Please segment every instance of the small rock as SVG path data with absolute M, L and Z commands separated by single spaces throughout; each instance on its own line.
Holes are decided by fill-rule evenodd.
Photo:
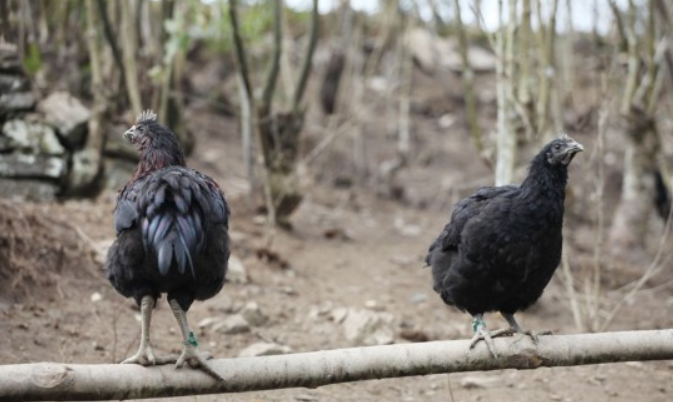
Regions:
M 0 116 L 4 115 L 10 112 L 32 110 L 35 105 L 35 99 L 34 95 L 30 92 L 18 92 L 16 93 L 7 93 L 0 95 Z
M 59 179 L 63 177 L 66 171 L 67 166 L 65 160 L 55 156 L 35 155 L 15 153 L 12 154 L 0 155 L 0 177 L 19 178 L 44 178 Z
M 245 304 L 239 313 L 251 326 L 260 326 L 264 324 L 268 321 L 268 317 L 264 315 L 259 306 L 257 302 L 253 301 Z
M 393 255 L 390 259 L 392 263 L 404 267 L 416 264 L 417 265 L 418 265 L 422 264 L 418 258 L 418 257 L 414 256 L 402 255 Z
M 87 123 L 91 116 L 90 110 L 83 105 L 79 100 L 66 92 L 54 92 L 39 102 L 37 107 L 40 112 L 44 114 L 46 122 L 56 128 L 57 130 L 69 145 L 74 148 L 82 145 L 85 140 L 87 129 Z
M 377 300 L 369 299 L 371 300 L 366 300 L 364 306 L 368 309 L 376 311 L 381 311 L 385 310 L 385 306 L 379 304 Z
M 94 188 L 102 168 L 101 157 L 99 151 L 93 148 L 88 148 L 74 152 L 72 156 L 72 163 L 69 171 L 67 183 L 67 190 L 69 194 L 80 194 L 84 195 L 89 192 Z
M 98 292 L 94 292 L 91 296 L 91 301 L 95 303 L 96 302 L 100 301 L 103 299 L 102 295 Z
M 448 129 L 450 128 L 456 123 L 457 119 L 455 115 L 448 113 L 441 116 L 438 121 L 439 127 L 443 129 Z
M 197 327 L 201 329 L 215 325 L 217 323 L 222 321 L 221 319 L 214 317 L 208 317 L 198 322 Z
M 299 294 L 297 290 L 290 286 L 280 286 L 282 287 L 278 287 L 278 291 L 289 296 L 296 296 Z
M 14 119 L 6 122 L 2 127 L 2 134 L 0 137 L 0 150 L 4 151 L 17 150 L 33 154 L 62 155 L 65 153 L 65 149 L 60 143 L 53 129 L 49 126 L 36 122 L 32 122 L 24 120 Z
M 416 293 L 411 296 L 410 301 L 414 304 L 420 304 L 428 301 L 428 297 L 426 293 L 418 292 L 420 293 Z
M 343 322 L 348 314 L 348 309 L 341 307 L 333 309 L 330 313 L 331 318 L 334 322 L 339 324 Z
M 486 377 L 473 376 L 469 376 L 463 378 L 460 383 L 461 386 L 466 389 L 483 389 L 492 388 L 498 386 L 500 382 L 500 380 L 496 378 Z
M 411 224 L 407 224 L 402 217 L 396 217 L 393 224 L 394 226 L 400 234 L 406 237 L 418 237 L 422 233 L 422 229 L 419 225 Z
M 430 340 L 430 336 L 424 331 L 420 329 L 412 328 L 404 328 L 400 330 L 399 335 L 402 338 L 411 342 L 426 342 Z
M 249 357 L 264 356 L 286 354 L 292 351 L 290 347 L 274 343 L 261 342 L 255 343 L 247 347 L 240 352 L 238 356 L 241 357 Z
M 237 257 L 235 255 L 231 255 L 228 262 L 227 279 L 228 280 L 235 283 L 243 283 L 243 284 L 248 282 L 247 270 L 245 266 L 241 260 Z
M 1 41 L 0 44 L 0 69 L 3 73 L 19 75 L 23 75 L 24 74 L 20 59 L 17 45 Z
M 345 335 L 347 339 L 356 345 L 381 345 L 394 343 L 394 333 L 392 327 L 393 316 L 388 313 L 380 313 L 369 310 L 357 309 L 349 309 L 346 317 L 343 323 Z
M 248 239 L 248 235 L 246 233 L 239 231 L 234 230 L 230 230 L 229 233 L 230 240 L 235 243 L 242 243 Z
M 28 78 L 21 75 L 9 74 L 0 73 L 0 93 L 5 94 L 15 92 L 24 92 L 30 90 L 30 82 Z
M 250 327 L 248 323 L 242 316 L 237 314 L 228 317 L 221 322 L 213 326 L 213 330 L 225 334 L 236 334 L 245 333 L 250 331 Z

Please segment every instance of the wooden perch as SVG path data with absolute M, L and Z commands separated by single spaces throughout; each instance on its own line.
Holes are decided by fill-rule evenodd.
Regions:
M 517 342 L 509 338 L 496 338 L 494 342 L 500 356 L 496 359 L 491 356 L 485 345 L 479 344 L 472 350 L 468 350 L 470 340 L 445 341 L 343 349 L 273 356 L 211 360 L 210 364 L 226 381 L 218 382 L 202 372 L 188 369 L 175 370 L 172 365 L 147 368 L 136 365 L 122 365 L 112 364 L 96 365 L 45 363 L 10 365 L 0 365 L 0 402 L 60 400 L 66 401 L 134 399 L 237 392 L 302 387 L 314 388 L 325 385 L 354 381 L 445 373 L 507 369 L 534 369 L 540 367 L 569 366 L 631 361 L 665 360 L 673 359 L 673 329 L 663 330 L 637 331 L 540 337 L 537 349 L 527 337 Z

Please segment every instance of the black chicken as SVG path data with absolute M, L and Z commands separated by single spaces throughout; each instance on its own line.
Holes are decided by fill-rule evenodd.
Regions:
M 533 160 L 527 177 L 520 186 L 483 187 L 475 194 L 459 202 L 452 213 L 451 221 L 429 248 L 426 263 L 432 267 L 434 289 L 446 303 L 469 313 L 474 317 L 472 347 L 480 340 L 484 340 L 493 355 L 497 357 L 491 337 L 517 333 L 529 335 L 536 341 L 536 334 L 530 331 L 523 331 L 514 318 L 515 313 L 532 305 L 541 295 L 560 262 L 561 256 L 565 191 L 568 175 L 567 168 L 573 157 L 584 148 L 565 134 L 545 146 Z M 483 313 L 499 310 L 511 327 L 489 333 L 483 321 Z
M 181 368 L 186 361 L 190 366 L 201 369 L 216 378 L 220 378 L 196 351 L 198 344 L 188 325 L 186 314 L 194 300 L 206 300 L 216 295 L 223 288 L 229 255 L 228 220 L 230 212 L 221 190 L 211 178 L 186 167 L 182 150 L 175 135 L 157 122 L 155 114 L 148 110 L 139 116 L 135 124 L 123 136 L 139 149 L 139 162 L 134 176 L 120 192 L 114 216 L 117 238 L 109 251 L 106 263 L 107 277 L 118 292 L 125 297 L 133 297 L 140 307 L 142 316 L 142 336 L 138 353 L 122 362 L 149 365 L 176 362 L 176 368 Z M 183 350 L 180 358 L 156 357 L 151 349 L 149 331 L 152 311 L 161 293 L 165 293 L 183 335 Z

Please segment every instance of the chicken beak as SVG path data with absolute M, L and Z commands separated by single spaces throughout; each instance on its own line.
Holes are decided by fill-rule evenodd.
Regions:
M 581 144 L 574 141 L 572 141 L 568 146 L 566 153 L 569 153 L 576 154 L 576 153 L 584 151 L 584 147 Z
M 560 160 L 562 164 L 567 165 L 573 160 L 576 154 L 583 151 L 584 147 L 580 144 L 574 141 L 575 140 L 570 140 L 566 147 L 564 152 L 560 155 L 561 159 Z
M 131 142 L 133 142 L 135 138 L 135 130 L 132 128 L 123 133 L 123 138 Z

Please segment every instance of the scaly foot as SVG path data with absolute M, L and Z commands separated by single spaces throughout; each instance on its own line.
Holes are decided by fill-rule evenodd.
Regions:
M 513 314 L 507 313 L 501 313 L 510 325 L 510 329 L 515 333 L 520 334 L 514 342 L 515 343 L 520 342 L 523 338 L 527 336 L 531 338 L 536 347 L 540 336 L 553 334 L 551 330 L 545 330 L 538 332 L 533 331 L 529 330 L 524 330 L 520 327 Z
M 168 356 L 162 357 L 158 357 L 154 355 L 152 348 L 149 344 L 143 345 L 141 344 L 140 348 L 136 354 L 121 362 L 123 364 L 138 364 L 144 366 L 156 365 L 160 365 L 172 363 L 176 362 L 176 358 Z
M 211 368 L 206 361 L 212 359 L 212 356 L 208 353 L 197 353 L 196 347 L 189 343 L 185 343 L 182 354 L 178 359 L 175 365 L 176 369 L 182 368 L 186 362 L 192 369 L 198 369 L 204 372 L 219 381 L 224 381 L 224 379 Z
M 470 348 L 471 350 L 478 342 L 483 340 L 486 344 L 493 357 L 497 358 L 498 357 L 492 338 L 503 336 L 511 336 L 515 331 L 513 328 L 499 329 L 492 331 L 488 331 L 481 315 L 476 315 L 473 321 L 473 329 L 475 333 L 471 341 Z
M 515 331 L 518 335 L 514 342 L 515 343 L 519 342 L 526 337 L 530 338 L 537 347 L 537 345 L 539 340 L 539 336 L 550 335 L 554 333 L 550 330 L 545 330 L 537 332 L 538 331 L 524 330 Z

